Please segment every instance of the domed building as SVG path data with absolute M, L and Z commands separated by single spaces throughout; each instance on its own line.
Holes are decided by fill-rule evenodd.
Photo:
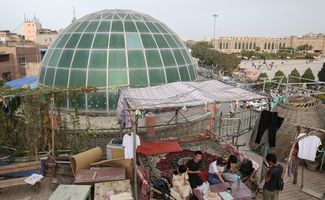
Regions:
M 77 20 L 68 26 L 57 38 L 53 43 L 42 60 L 38 84 L 42 87 L 57 88 L 69 88 L 92 87 L 98 88 L 97 94 L 87 94 L 78 96 L 79 108 L 82 111 L 115 111 L 117 103 L 117 91 L 120 86 L 139 87 L 144 87 L 179 81 L 195 81 L 197 76 L 194 63 L 191 56 L 186 47 L 177 35 L 163 23 L 156 19 L 148 15 L 130 10 L 103 10 L 85 16 Z M 66 105 L 69 109 L 69 99 Z

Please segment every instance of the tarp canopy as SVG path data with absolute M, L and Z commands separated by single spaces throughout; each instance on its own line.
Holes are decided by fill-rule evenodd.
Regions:
M 253 92 L 232 86 L 216 80 L 208 80 L 210 81 L 194 82 L 176 82 L 162 85 L 143 88 L 121 88 L 119 92 L 120 95 L 119 104 L 126 103 L 129 109 L 139 109 L 150 110 L 168 108 L 191 107 L 215 102 L 217 103 L 221 103 L 237 101 L 248 101 L 256 99 L 264 99 L 269 97 L 263 96 Z M 122 104 L 117 106 L 121 108 Z
M 29 77 L 25 77 L 9 81 L 5 83 L 8 86 L 14 89 L 20 88 L 24 85 L 29 85 L 31 89 L 33 89 L 37 87 L 37 82 L 38 78 L 33 76 Z

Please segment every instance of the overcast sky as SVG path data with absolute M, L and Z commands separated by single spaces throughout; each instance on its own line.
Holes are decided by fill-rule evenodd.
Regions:
M 64 28 L 71 23 L 73 6 L 76 8 L 76 17 L 79 18 L 87 14 L 104 9 L 130 9 L 148 14 L 160 20 L 166 24 L 179 35 L 182 39 L 193 39 L 198 40 L 213 36 L 213 14 L 218 14 L 217 23 L 217 36 L 254 36 L 277 37 L 296 35 L 300 35 L 311 32 L 316 33 L 325 33 L 325 0 L 11 0 L 7 0 L 0 3 L 0 30 L 8 30 L 21 33 L 24 14 L 31 19 L 34 14 L 39 18 L 44 28 L 59 29 Z

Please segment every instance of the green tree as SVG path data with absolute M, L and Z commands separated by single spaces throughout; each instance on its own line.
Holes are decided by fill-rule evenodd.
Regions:
M 296 68 L 294 68 L 291 72 L 288 77 L 289 78 L 288 82 L 289 80 L 289 83 L 300 83 L 300 74 Z
M 236 56 L 231 54 L 225 54 L 216 50 L 214 50 L 212 44 L 207 42 L 198 42 L 198 43 L 192 46 L 192 56 L 198 58 L 200 63 L 200 64 L 209 65 L 215 65 L 219 69 L 223 69 L 227 71 L 230 71 L 238 67 L 240 63 L 240 59 Z M 218 70 L 217 69 L 213 69 L 216 70 Z
M 314 82 L 315 80 L 314 74 L 313 73 L 311 69 L 309 68 L 308 68 L 301 77 L 301 79 L 302 77 L 301 82 L 307 83 L 308 82 Z
M 319 81 L 324 81 L 325 83 L 325 63 L 323 63 L 323 66 L 321 70 L 319 71 L 318 76 Z
M 281 82 L 282 83 L 286 83 L 287 82 L 287 78 L 284 73 L 280 70 L 278 70 L 275 74 L 274 78 L 271 80 L 277 83 L 280 83 L 280 80 Z M 282 79 L 282 81 L 281 80 Z
M 313 46 L 308 44 L 303 44 L 305 45 L 299 45 L 297 48 L 298 51 L 307 51 L 312 50 Z
M 263 88 L 264 83 L 265 85 L 265 89 L 267 92 L 270 88 L 270 82 L 269 82 L 267 73 L 261 73 L 258 78 L 258 80 L 256 84 L 256 88 L 260 90 L 264 89 Z
M 260 52 L 261 51 L 261 47 L 257 46 L 256 46 L 255 50 L 256 52 Z

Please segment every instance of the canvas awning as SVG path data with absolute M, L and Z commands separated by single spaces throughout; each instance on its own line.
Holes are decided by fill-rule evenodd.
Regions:
M 263 96 L 251 91 L 229 85 L 216 80 L 208 80 L 210 81 L 194 82 L 176 82 L 162 85 L 143 88 L 121 88 L 119 91 L 120 98 L 118 107 L 123 106 L 119 104 L 126 104 L 129 109 L 151 110 L 167 108 L 192 107 L 214 102 L 219 103 L 238 101 L 248 101 L 258 99 L 264 99 L 269 97 Z

